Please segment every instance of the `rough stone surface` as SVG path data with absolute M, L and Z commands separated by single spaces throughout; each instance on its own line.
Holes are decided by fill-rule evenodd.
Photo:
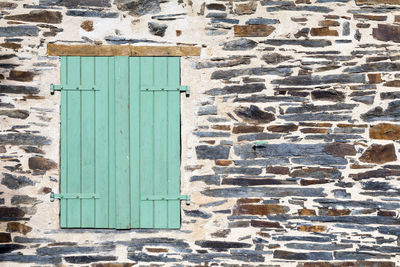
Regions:
M 65 266 L 114 267 L 137 266 L 296 267 L 396 267 L 399 261 L 399 187 L 400 57 L 399 42 L 400 4 L 399 0 L 297 0 L 291 1 L 261 0 L 20 0 L 0 2 L 0 182 L 0 266 Z M 140 201 L 156 214 L 169 218 L 168 208 L 180 202 L 180 229 L 148 229 L 60 228 L 60 200 L 50 201 L 50 192 L 59 193 L 66 180 L 60 171 L 64 162 L 60 147 L 61 103 L 64 96 L 80 97 L 72 92 L 49 92 L 50 84 L 60 84 L 63 80 L 61 56 L 100 57 L 109 63 L 100 66 L 112 73 L 112 56 L 149 57 L 179 57 L 180 84 L 189 86 L 191 95 L 180 94 L 180 152 L 176 162 L 180 162 L 180 191 L 170 192 L 169 184 L 162 184 L 169 196 L 190 195 L 190 206 L 184 201 Z M 100 199 L 61 200 L 61 206 L 67 202 L 67 213 L 82 214 L 82 222 L 89 223 L 97 216 L 106 216 L 110 210 L 97 205 L 113 199 L 99 193 Z M 86 169 L 79 175 L 82 185 L 66 193 L 93 192 L 113 185 L 96 181 L 94 188 L 84 191 L 91 178 L 101 175 L 99 161 L 88 165 L 83 148 L 78 159 Z M 118 102 L 112 103 L 113 82 L 109 79 L 99 91 L 78 93 L 92 100 L 99 115 L 107 106 L 118 108 Z M 98 157 L 112 158 L 106 140 L 93 139 Z M 165 76 L 154 75 L 154 84 L 170 85 L 170 69 L 156 65 L 154 71 L 167 70 Z M 97 64 L 93 72 L 69 69 L 82 74 L 81 81 L 98 77 Z M 98 96 L 108 91 L 109 101 L 99 106 Z M 115 73 L 136 70 L 137 65 L 131 63 L 128 69 L 114 69 Z M 90 128 L 107 132 L 97 121 Z M 164 98 L 160 93 L 154 93 L 155 102 Z M 158 169 L 154 168 L 154 183 L 158 182 Z M 131 78 L 130 83 L 140 82 L 145 86 L 144 80 Z M 110 222 L 122 215 L 117 213 L 110 216 Z M 71 208 L 73 201 L 81 203 L 77 209 Z M 80 111 L 83 116 L 86 107 L 82 101 Z M 116 94 L 125 88 L 115 86 Z M 135 144 L 125 147 L 132 152 Z M 106 118 L 104 126 L 113 121 Z M 158 148 L 153 151 L 158 156 Z
M 149 31 L 154 35 L 162 37 L 165 35 L 165 32 L 168 26 L 165 24 L 160 24 L 153 22 L 149 22 L 148 25 Z
M 266 37 L 270 35 L 275 29 L 275 27 L 267 25 L 261 24 L 257 25 L 236 25 L 234 26 L 234 30 L 235 36 L 240 37 Z
M 49 170 L 55 168 L 57 168 L 57 164 L 52 160 L 46 158 L 38 157 L 30 157 L 28 161 L 29 168 L 35 170 Z
M 370 138 L 374 139 L 393 140 L 400 140 L 400 126 L 395 124 L 384 123 L 380 123 L 380 124 L 375 125 L 370 128 L 369 133 Z
M 262 123 L 268 123 L 275 120 L 275 116 L 271 113 L 269 112 L 265 112 L 261 110 L 256 106 L 255 105 L 251 105 L 248 107 L 244 107 L 242 106 L 235 109 L 235 114 L 246 122 L 251 123 L 257 124 Z
M 23 14 L 10 16 L 6 16 L 3 18 L 10 20 L 14 20 L 32 22 L 38 22 L 56 24 L 61 23 L 62 19 L 62 15 L 61 12 L 57 11 L 36 10 L 35 10 L 31 11 L 27 14 Z
M 39 30 L 39 28 L 35 26 L 10 26 L 8 27 L 0 27 L 0 37 L 8 37 L 27 36 L 38 36 Z
M 395 149 L 393 144 L 381 145 L 373 144 L 365 151 L 359 159 L 359 160 L 363 162 L 374 163 L 382 164 L 388 162 L 396 161 L 397 159 Z

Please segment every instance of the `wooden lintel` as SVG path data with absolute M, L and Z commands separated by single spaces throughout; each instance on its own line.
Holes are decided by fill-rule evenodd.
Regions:
M 50 56 L 200 56 L 200 47 L 182 46 L 143 46 L 121 45 L 69 45 L 55 44 L 49 43 L 47 46 L 47 54 Z

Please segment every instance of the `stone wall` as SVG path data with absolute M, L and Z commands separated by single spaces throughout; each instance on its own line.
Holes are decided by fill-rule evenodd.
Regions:
M 206 266 L 389 267 L 400 266 L 400 221 L 399 216 L 400 184 L 400 90 L 400 0 L 312 0 L 280 1 L 213 0 L 15 0 L 0 2 L 0 161 L 1 174 L 0 201 L 0 261 L 2 266 L 84 266 L 99 267 L 143 265 L 162 266 Z M 49 193 L 59 191 L 60 94 L 50 95 L 50 83 L 59 83 L 60 58 L 46 54 L 47 43 L 57 44 L 178 45 L 201 47 L 201 57 L 182 57 L 182 84 L 191 86 L 191 96 L 182 100 L 182 194 L 191 194 L 191 206 L 182 205 L 182 228 L 178 230 L 124 230 L 59 229 L 59 203 L 49 201 Z

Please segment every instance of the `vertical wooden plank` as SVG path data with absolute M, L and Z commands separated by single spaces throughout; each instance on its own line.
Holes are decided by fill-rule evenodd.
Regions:
M 131 197 L 130 201 L 131 209 L 131 228 L 139 228 L 140 226 L 140 162 L 140 61 L 139 57 L 129 57 L 129 75 L 130 79 L 129 83 L 130 113 L 130 167 L 130 189 Z
M 115 60 L 115 133 L 116 177 L 116 228 L 121 229 L 130 228 L 130 183 L 129 179 L 130 175 L 129 156 L 130 149 L 129 142 L 129 75 L 129 57 L 116 57 Z
M 142 196 L 154 195 L 153 186 L 154 180 L 154 149 L 153 145 L 154 135 L 154 106 L 153 93 L 150 91 L 141 91 L 140 122 L 140 189 Z M 154 228 L 154 201 L 150 201 L 142 200 L 140 207 L 140 228 Z M 146 85 L 153 85 L 153 57 L 141 57 L 141 86 Z
M 167 158 L 168 166 L 168 195 L 180 195 L 180 91 L 170 91 L 168 94 L 168 128 L 167 132 L 168 138 L 167 144 L 168 148 L 168 160 Z M 170 57 L 168 60 L 168 86 L 180 86 L 180 57 Z M 180 228 L 180 200 L 170 200 L 168 203 L 168 228 Z
M 61 167 L 60 190 L 61 193 L 67 193 L 68 166 L 67 168 L 68 162 L 68 143 L 67 132 L 68 134 L 67 125 L 67 116 L 68 112 L 67 105 L 68 107 L 67 100 L 67 91 L 61 91 L 61 140 L 60 147 L 61 151 L 60 155 L 61 161 L 60 169 Z M 67 227 L 67 199 L 60 199 L 60 227 Z M 67 57 L 61 57 L 61 85 L 66 85 L 67 81 Z
M 95 57 L 95 80 L 97 91 L 95 93 L 95 109 L 94 113 L 95 121 L 95 167 L 95 192 L 100 195 L 100 198 L 95 200 L 95 228 L 105 228 L 109 227 L 109 153 L 109 128 L 108 130 L 109 122 L 109 105 L 108 101 L 109 93 L 108 86 L 109 88 L 109 62 L 109 57 Z
M 79 90 L 75 92 L 68 92 L 67 96 L 68 112 L 67 125 L 68 131 L 67 135 L 68 143 L 68 150 L 67 154 L 68 160 L 68 171 L 67 169 L 68 176 L 67 193 L 81 193 L 81 112 L 81 98 Z M 77 199 L 68 199 L 67 212 L 67 227 L 81 227 L 81 202 L 79 198 Z M 80 84 L 80 57 L 74 57 L 68 57 L 67 70 L 68 73 L 67 84 L 75 86 Z
M 108 95 L 109 105 L 109 123 L 108 127 L 109 133 L 109 140 L 108 144 L 109 150 L 109 228 L 116 228 L 116 194 L 115 165 L 115 118 L 115 58 L 110 56 L 109 61 L 109 91 Z
M 81 93 L 81 103 L 82 101 L 81 110 L 81 152 L 81 166 L 82 170 L 81 183 L 81 193 L 95 193 L 95 154 L 96 156 L 95 147 L 95 104 L 94 99 L 95 91 L 88 91 L 86 90 L 91 89 L 95 82 L 95 70 L 94 57 L 81 57 L 81 83 L 84 89 Z M 81 202 L 82 212 L 81 223 L 81 227 L 89 228 L 93 228 L 95 225 L 94 221 L 95 217 L 94 199 L 82 199 Z
M 167 142 L 168 138 L 167 129 L 167 116 L 168 112 L 167 97 L 167 92 L 162 89 L 167 85 L 167 57 L 154 57 L 154 84 L 158 90 L 154 91 L 154 186 L 154 194 L 160 196 L 167 196 Z M 167 228 L 167 200 L 158 200 L 154 202 L 154 228 Z

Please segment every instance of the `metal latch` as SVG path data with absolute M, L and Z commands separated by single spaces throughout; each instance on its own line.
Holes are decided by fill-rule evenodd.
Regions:
M 188 96 L 186 97 L 190 96 L 190 90 L 189 86 L 180 86 L 180 90 L 181 92 L 184 91 L 186 96 Z
M 156 86 L 150 85 L 142 85 L 141 87 L 141 91 L 176 91 L 185 92 L 186 96 L 188 96 L 190 95 L 190 91 L 189 86 L 164 86 L 160 85 Z
M 185 200 L 187 205 L 190 205 L 190 195 L 186 195 L 170 196 L 154 195 L 150 195 L 148 196 L 142 196 L 141 199 L 143 201 L 151 201 L 173 200 Z
M 51 84 L 50 87 L 50 93 L 53 94 L 54 94 L 55 91 L 91 91 L 99 91 L 97 90 L 95 85 L 78 85 L 74 86 L 70 85 L 62 86 L 64 85 L 57 85 Z
M 51 192 L 50 195 L 50 201 L 52 202 L 56 199 L 99 199 L 100 197 L 100 195 L 95 193 L 76 193 L 60 194 L 56 194 L 53 192 Z

